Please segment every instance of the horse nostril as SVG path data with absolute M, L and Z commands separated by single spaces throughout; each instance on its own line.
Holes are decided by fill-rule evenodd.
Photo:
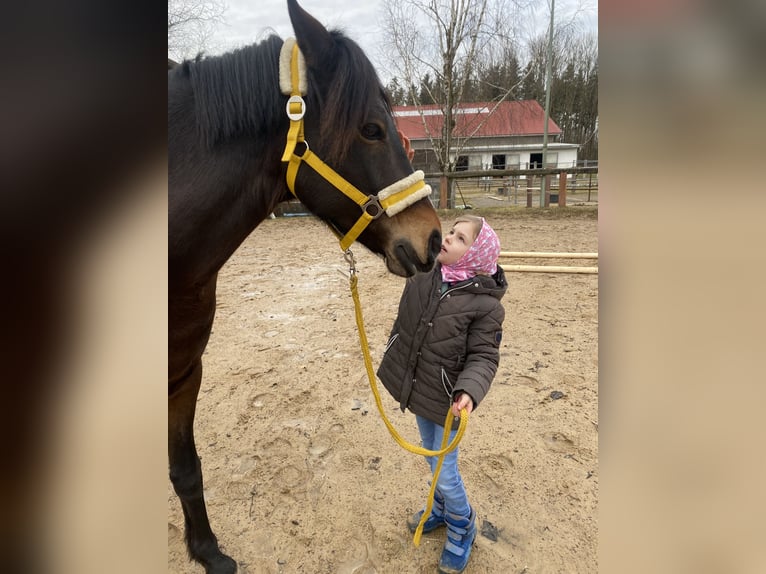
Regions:
M 429 243 L 428 264 L 429 266 L 434 262 L 440 251 L 442 242 L 441 238 L 441 234 L 439 230 L 434 230 L 430 237 Z

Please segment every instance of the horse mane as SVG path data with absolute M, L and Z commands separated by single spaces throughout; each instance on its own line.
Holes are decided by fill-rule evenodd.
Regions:
M 333 76 L 323 106 L 322 117 L 320 126 L 322 133 L 333 133 L 333 138 L 328 149 L 326 161 L 341 162 L 344 158 L 345 154 L 351 147 L 365 118 L 370 102 L 381 97 L 389 114 L 393 116 L 391 105 L 374 68 L 358 45 L 339 31 L 331 29 L 330 33 L 334 41 L 333 60 L 335 66 L 332 72 Z M 317 82 L 309 76 L 309 97 Z
M 259 43 L 238 49 L 223 55 L 203 58 L 199 56 L 193 61 L 185 61 L 178 70 L 189 78 L 194 95 L 195 111 L 200 136 L 205 146 L 209 149 L 224 141 L 272 130 L 285 118 L 284 98 L 279 89 L 279 51 L 284 41 L 275 34 Z M 390 102 L 373 67 L 359 46 L 340 31 L 332 30 L 333 48 L 330 56 L 333 66 L 325 71 L 331 76 L 313 77 L 310 70 L 308 79 L 307 110 L 316 105 L 322 109 L 320 128 L 322 133 L 334 135 L 329 140 L 326 161 L 340 162 L 358 134 L 370 102 L 376 97 L 382 97 L 388 112 L 392 114 Z M 327 94 L 321 95 L 319 89 L 320 83 L 327 84 Z
M 263 41 L 222 55 L 203 58 L 199 56 L 193 61 L 184 61 L 182 71 L 189 79 L 194 96 L 195 112 L 200 137 L 208 150 L 218 143 L 255 133 L 264 132 L 278 124 L 284 114 L 284 105 L 280 103 L 280 95 L 278 83 L 278 56 L 283 40 L 276 35 L 272 35 Z

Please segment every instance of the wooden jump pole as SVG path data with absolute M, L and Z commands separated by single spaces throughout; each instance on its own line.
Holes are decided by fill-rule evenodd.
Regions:
M 593 274 L 598 274 L 598 267 L 574 266 L 545 266 L 523 265 L 500 265 L 505 272 L 527 272 L 550 273 L 570 273 Z
M 500 258 L 550 258 L 573 259 L 598 259 L 598 253 L 576 253 L 554 252 L 524 252 L 502 251 L 498 254 Z

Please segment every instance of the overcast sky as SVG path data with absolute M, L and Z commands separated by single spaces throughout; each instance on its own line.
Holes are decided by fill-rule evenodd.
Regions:
M 286 0 L 225 0 L 227 7 L 224 17 L 225 23 L 218 26 L 206 47 L 206 54 L 219 54 L 260 41 L 272 31 L 284 38 L 291 37 L 293 33 L 288 14 Z M 363 48 L 385 82 L 385 64 L 380 53 L 379 43 L 382 38 L 383 7 L 386 0 L 301 0 L 300 5 L 327 27 L 341 29 Z M 571 20 L 576 10 L 579 25 L 584 29 L 597 30 L 597 0 L 556 0 L 555 13 L 557 22 Z M 546 29 L 549 16 L 549 0 L 536 0 L 538 4 L 527 12 L 529 20 L 524 26 L 531 37 Z

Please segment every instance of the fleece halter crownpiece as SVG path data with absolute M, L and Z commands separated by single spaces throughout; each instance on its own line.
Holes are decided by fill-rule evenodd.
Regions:
M 303 161 L 327 181 L 360 206 L 362 213 L 358 220 L 340 241 L 341 249 L 345 252 L 371 222 L 381 216 L 385 212 L 390 218 L 422 198 L 430 195 L 432 189 L 424 181 L 424 173 L 419 170 L 393 183 L 374 195 L 366 195 L 359 190 L 312 153 L 304 137 L 303 128 L 303 120 L 306 110 L 306 105 L 303 97 L 307 92 L 306 68 L 305 61 L 294 38 L 288 38 L 284 43 L 281 49 L 279 62 L 280 66 L 279 73 L 280 88 L 283 94 L 290 96 L 286 105 L 286 112 L 290 122 L 285 149 L 282 158 L 282 162 L 288 162 L 286 180 L 291 193 L 297 198 L 295 183 L 299 167 Z M 302 155 L 295 154 L 295 149 L 298 143 L 302 143 L 306 149 Z

